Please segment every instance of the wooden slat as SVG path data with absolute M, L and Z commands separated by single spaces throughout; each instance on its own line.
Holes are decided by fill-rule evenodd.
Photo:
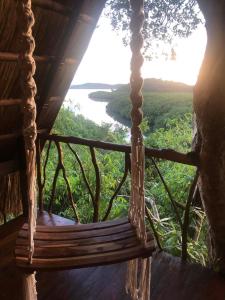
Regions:
M 25 221 L 25 219 L 22 215 L 2 225 L 0 225 L 0 274 L 4 273 L 5 269 L 4 269 L 7 265 L 11 264 L 14 258 L 14 252 L 17 236 L 20 229 L 22 225 Z M 2 300 L 1 293 L 0 291 L 0 299 Z M 2 282 L 0 278 L 0 287 Z M 3 295 L 3 299 L 5 299 L 4 297 Z
M 119 226 L 123 224 L 128 224 L 129 222 L 127 218 L 120 218 L 122 219 L 118 219 L 109 221 L 95 223 L 83 224 L 56 226 L 52 226 L 38 225 L 36 231 L 41 232 L 52 232 L 56 233 L 61 232 L 76 232 L 90 230 L 94 230 L 99 228 L 102 229 L 106 228 L 111 227 Z M 26 224 L 25 223 L 22 229 L 25 230 L 29 229 L 28 228 L 28 225 Z
M 10 140 L 14 140 L 21 136 L 22 132 L 21 131 L 17 131 L 17 132 L 6 134 L 1 134 L 0 137 L 0 143 L 1 141 Z
M 18 53 L 6 52 L 0 52 L 0 61 L 6 61 L 11 62 L 9 61 L 15 62 L 13 61 L 18 61 L 19 57 L 19 55 Z M 55 60 L 55 57 L 45 56 L 34 56 L 35 61 L 38 62 L 49 63 Z
M 10 106 L 21 105 L 22 103 L 22 99 L 0 99 L 0 107 L 3 106 Z
M 0 52 L 0 61 L 7 62 L 17 62 L 19 58 L 19 54 L 18 53 L 6 52 Z M 34 55 L 34 58 L 37 63 L 52 63 L 58 61 L 58 58 L 53 56 L 40 56 Z M 58 63 L 61 65 L 65 64 L 68 65 L 73 65 L 77 63 L 77 60 L 73 58 L 67 57 L 66 57 Z
M 134 258 L 141 257 L 146 257 L 151 256 L 155 248 L 154 241 L 150 241 L 146 246 L 148 247 L 144 248 L 139 244 L 131 248 L 105 253 L 92 254 L 92 255 L 59 258 L 47 258 L 49 259 L 34 258 L 31 265 L 27 263 L 27 257 L 17 256 L 16 261 L 18 266 L 29 269 L 46 269 L 44 270 L 75 268 L 83 267 L 116 263 L 129 260 Z
M 0 134 L 0 143 L 1 141 L 10 140 L 14 140 L 22 136 L 22 130 L 19 130 L 11 133 L 5 134 Z M 45 134 L 47 130 L 45 129 L 41 129 L 37 131 L 37 132 L 41 134 Z
M 0 225 L 0 239 L 1 241 L 6 237 L 11 234 L 15 232 L 18 234 L 18 233 L 21 228 L 21 227 L 25 221 L 25 217 L 22 215 L 2 225 Z
M 72 10 L 70 7 L 66 6 L 54 1 L 50 0 L 33 0 L 32 3 L 32 5 L 37 6 L 41 8 L 56 12 L 64 15 L 69 16 L 71 14 Z
M 122 240 L 114 242 L 98 243 L 100 244 L 90 245 L 74 245 L 63 247 L 50 247 L 52 248 L 39 247 L 35 244 L 35 250 L 33 256 L 35 258 L 56 258 L 65 257 L 84 256 L 92 254 L 105 253 L 112 251 L 115 251 L 123 249 L 130 248 L 136 246 L 137 242 L 136 238 L 134 237 L 130 237 L 132 238 L 126 238 Z M 28 248 L 26 247 L 18 247 L 20 248 L 16 248 L 15 254 L 19 256 L 23 256 L 27 257 L 28 255 Z
M 135 229 L 128 223 L 126 218 L 121 220 L 117 220 L 98 223 L 80 225 L 56 226 L 48 227 L 46 232 L 39 232 L 39 228 L 45 231 L 43 226 L 37 226 L 34 238 L 34 250 L 33 261 L 31 265 L 27 264 L 28 250 L 28 244 L 27 225 L 19 233 L 16 245 L 16 261 L 18 266 L 30 269 L 47 269 L 45 270 L 58 269 L 73 268 L 97 265 L 103 265 L 128 260 L 137 257 L 145 257 L 151 255 L 155 248 L 154 238 L 150 232 L 148 232 L 148 239 L 145 248 L 137 238 Z M 95 226 L 94 230 L 90 226 Z
M 39 247 L 51 248 L 54 247 L 68 247 L 76 245 L 78 246 L 82 244 L 83 245 L 94 245 L 99 243 L 115 241 L 135 236 L 134 235 L 133 229 L 132 231 L 128 231 L 109 235 L 107 236 L 94 237 L 90 236 L 87 238 L 79 238 L 67 241 L 63 240 L 49 241 L 46 244 L 46 241 L 40 240 L 35 240 L 35 244 Z M 18 237 L 17 240 L 16 244 L 18 247 L 23 246 L 27 246 L 28 244 L 28 239 Z
M 102 230 L 101 228 L 94 230 L 92 230 L 91 233 L 88 231 L 68 232 L 51 232 L 53 233 L 38 232 L 38 228 L 36 228 L 36 231 L 34 235 L 34 239 L 39 240 L 44 240 L 48 241 L 53 240 L 51 241 L 58 240 L 67 240 L 83 238 L 87 238 L 91 235 L 93 237 L 105 236 L 108 235 L 122 232 L 130 230 L 131 228 L 130 224 L 121 224 L 123 225 L 112 228 L 114 227 L 111 227 L 108 229 L 103 228 Z M 28 234 L 27 235 L 27 230 L 21 230 L 19 233 L 19 237 L 26 238 L 27 238 Z
M 15 172 L 19 170 L 19 162 L 16 160 L 11 160 L 9 161 L 8 161 L 0 163 L 0 176 L 4 176 Z

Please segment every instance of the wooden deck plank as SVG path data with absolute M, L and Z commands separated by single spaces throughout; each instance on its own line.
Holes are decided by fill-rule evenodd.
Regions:
M 181 260 L 165 253 L 160 253 L 162 254 L 155 255 L 153 260 L 152 271 L 151 296 L 151 300 L 215 300 L 225 300 L 225 278 L 209 269 L 201 267 L 200 265 L 194 264 L 182 264 Z

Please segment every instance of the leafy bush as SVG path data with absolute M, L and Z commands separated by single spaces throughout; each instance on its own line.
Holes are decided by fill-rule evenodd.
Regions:
M 151 162 L 147 159 L 146 178 L 146 196 L 154 202 L 158 211 L 156 218 L 156 226 L 160 236 L 164 249 L 175 255 L 181 255 L 181 229 L 179 225 L 170 199 L 160 178 Z M 156 148 L 171 148 L 184 153 L 191 151 L 192 127 L 191 128 L 192 118 L 192 114 L 185 114 L 183 117 L 166 120 L 164 128 L 159 128 L 145 138 L 146 145 Z M 184 214 L 184 209 L 188 196 L 189 189 L 195 173 L 195 168 L 191 166 L 165 161 L 158 161 L 157 165 L 172 195 L 173 199 L 177 204 L 181 219 Z M 192 206 L 190 214 L 190 220 L 188 244 L 188 253 L 192 260 L 207 265 L 206 229 L 205 214 L 200 208 Z M 199 222 L 201 222 L 200 226 L 199 228 Z
M 149 208 L 164 249 L 175 255 L 181 255 L 181 231 L 169 197 L 153 163 L 150 159 L 146 159 L 145 188 L 146 201 Z M 164 127 L 156 129 L 149 135 L 149 130 L 148 119 L 145 119 L 142 125 L 144 132 L 146 146 L 158 148 L 172 148 L 182 152 L 187 152 L 191 150 L 191 144 L 192 130 L 191 126 L 192 120 L 192 115 L 181 113 L 178 118 L 174 117 L 164 121 Z M 62 108 L 55 124 L 54 132 L 64 135 L 74 135 L 94 139 L 100 139 L 116 143 L 126 143 L 127 131 L 120 127 L 112 129 L 108 123 L 100 126 L 80 115 L 76 115 L 67 108 Z M 101 174 L 101 180 L 102 188 L 101 192 L 100 219 L 104 217 L 109 201 L 120 181 L 123 175 L 124 167 L 124 157 L 122 153 L 102 150 L 96 150 L 96 156 Z M 182 219 L 184 213 L 184 209 L 188 195 L 188 191 L 195 172 L 195 168 L 190 166 L 160 160 L 162 161 L 155 161 L 169 188 L 173 198 L 177 202 L 179 215 Z M 67 145 L 63 145 L 64 161 L 73 196 L 76 202 L 78 212 L 81 222 L 91 222 L 93 214 L 92 202 L 86 186 L 82 177 L 80 168 L 74 156 L 69 149 Z M 192 206 L 190 214 L 190 224 L 188 234 L 188 253 L 192 261 L 201 262 L 203 265 L 207 263 L 206 231 L 205 216 L 204 212 L 200 208 Z M 54 207 L 54 212 L 68 218 L 73 218 L 73 212 L 68 202 L 68 196 L 62 174 L 60 174 L 57 185 L 56 196 Z M 114 201 L 112 210 L 109 217 L 111 219 L 127 215 L 130 191 L 130 179 L 129 176 L 119 194 Z M 95 192 L 95 174 L 88 147 L 75 145 L 73 147 L 79 156 L 92 191 Z M 52 183 L 57 162 L 57 158 L 55 146 L 53 145 L 50 151 L 49 161 L 47 167 L 47 180 L 45 190 L 46 206 L 50 199 Z
M 143 109 L 144 115 L 148 122 L 149 126 L 149 131 L 153 131 L 157 129 L 165 127 L 166 122 L 168 119 L 180 117 L 187 113 L 191 113 L 192 109 L 192 94 L 187 92 L 187 93 L 171 93 L 166 92 L 162 93 L 144 92 L 144 102 Z M 125 125 L 130 126 L 130 116 L 131 104 L 127 95 L 127 93 L 123 93 L 119 91 L 116 91 L 111 93 L 113 98 L 107 105 L 107 112 L 111 117 Z

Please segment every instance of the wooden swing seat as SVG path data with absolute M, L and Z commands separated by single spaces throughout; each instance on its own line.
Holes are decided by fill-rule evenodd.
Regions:
M 16 262 L 17 266 L 27 269 L 35 270 L 42 269 L 47 270 L 77 268 L 104 265 L 127 261 L 134 258 L 141 257 L 150 257 L 155 248 L 154 238 L 150 232 L 147 232 L 148 240 L 145 248 L 136 236 L 136 232 L 128 220 L 124 218 L 111 221 L 87 224 L 79 224 L 63 226 L 49 226 L 37 225 L 34 237 L 34 250 L 32 263 L 28 264 L 28 227 L 27 223 L 24 224 L 18 235 L 15 252 L 16 256 Z

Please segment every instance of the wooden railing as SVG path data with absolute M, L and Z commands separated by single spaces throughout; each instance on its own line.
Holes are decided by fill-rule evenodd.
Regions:
M 72 189 L 69 182 L 66 169 L 63 158 L 63 147 L 67 146 L 67 148 L 73 155 L 79 167 L 82 178 L 91 200 L 93 212 L 92 221 L 95 222 L 107 220 L 111 212 L 115 200 L 125 183 L 130 173 L 130 156 L 131 148 L 127 145 L 121 145 L 74 137 L 40 134 L 38 139 L 37 156 L 37 177 L 39 192 L 39 210 L 46 209 L 46 203 L 44 206 L 44 190 L 46 182 L 46 170 L 49 158 L 50 148 L 54 145 L 57 152 L 57 159 L 55 167 L 55 172 L 52 181 L 52 185 L 50 198 L 47 209 L 50 214 L 53 210 L 54 202 L 56 198 L 56 186 L 60 171 L 65 182 L 69 204 L 73 211 L 75 221 L 79 223 L 79 216 Z M 150 160 L 151 164 L 154 168 L 162 183 L 173 208 L 174 214 L 182 234 L 182 256 L 183 260 L 187 260 L 187 247 L 190 209 L 197 192 L 198 171 L 199 161 L 197 155 L 192 152 L 185 154 L 169 149 L 164 149 L 160 150 L 151 148 L 145 148 L 146 160 Z M 124 154 L 124 169 L 123 174 L 108 202 L 108 205 L 102 217 L 100 218 L 99 210 L 100 206 L 100 198 L 102 185 L 101 182 L 101 174 L 98 161 L 96 155 L 96 149 L 120 152 Z M 196 174 L 190 186 L 187 200 L 185 205 L 181 204 L 175 200 L 157 164 L 157 160 L 164 160 L 194 166 L 196 167 Z M 91 187 L 89 182 L 82 162 L 74 146 L 75 145 L 82 145 L 89 149 L 91 160 L 95 176 L 95 188 Z M 154 217 L 148 208 L 146 203 L 146 215 L 156 239 L 159 249 L 162 249 L 159 236 L 156 229 Z M 45 159 L 41 158 L 41 149 L 45 143 Z M 179 210 L 182 209 L 182 218 Z

